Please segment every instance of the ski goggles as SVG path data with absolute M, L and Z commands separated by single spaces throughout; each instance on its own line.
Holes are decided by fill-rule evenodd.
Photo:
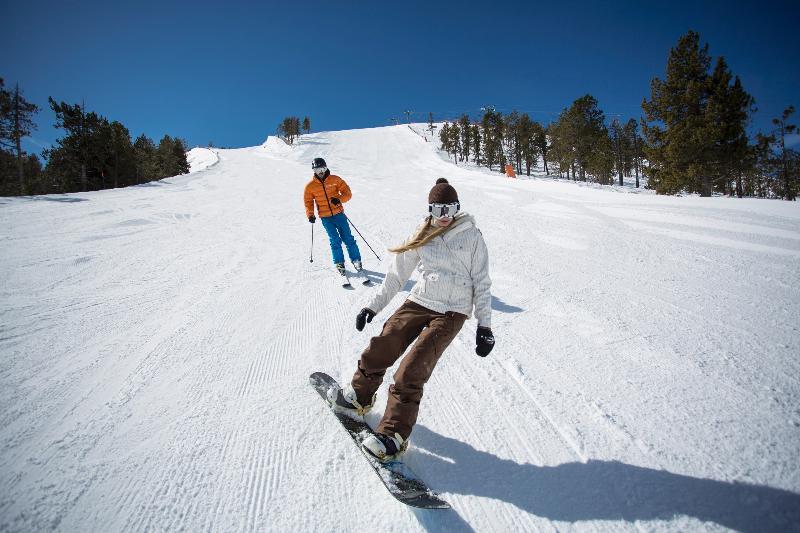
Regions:
M 433 203 L 429 204 L 429 213 L 435 218 L 453 218 L 460 209 L 460 202 L 448 203 L 450 204 Z
M 328 169 L 328 168 L 324 166 L 322 167 L 317 167 L 312 169 L 314 173 L 318 174 L 322 174 L 326 172 Z

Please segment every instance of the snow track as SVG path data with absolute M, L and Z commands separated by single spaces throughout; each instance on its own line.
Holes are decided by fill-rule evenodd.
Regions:
M 510 180 L 474 167 L 455 166 L 407 126 L 308 135 L 292 147 L 272 137 L 259 147 L 231 150 L 192 150 L 193 173 L 138 187 L 93 193 L 0 200 L 0 297 L 0 531 L 177 531 L 505 531 L 800 530 L 800 336 L 800 209 L 789 202 L 660 197 L 544 179 Z M 342 382 L 348 380 L 364 347 L 406 295 L 402 292 L 362 333 L 354 329 L 355 316 L 377 287 L 335 288 L 327 241 L 320 223 L 315 228 L 314 263 L 308 263 L 311 231 L 301 206 L 312 157 L 323 157 L 354 189 L 347 215 L 386 261 L 385 247 L 401 242 L 425 214 L 426 194 L 438 176 L 447 176 L 483 232 L 490 249 L 496 350 L 485 359 L 474 354 L 475 320 L 470 320 L 445 354 L 428 385 L 406 462 L 453 505 L 453 511 L 432 513 L 409 510 L 392 499 L 306 381 L 310 372 L 323 370 Z M 380 278 L 385 269 L 358 238 L 365 266 Z M 386 383 L 368 420 L 377 423 L 386 401 Z

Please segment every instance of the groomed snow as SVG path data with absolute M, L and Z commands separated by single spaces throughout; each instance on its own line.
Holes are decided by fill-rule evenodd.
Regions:
M 455 166 L 407 126 L 310 134 L 292 148 L 273 137 L 253 149 L 216 150 L 192 150 L 192 173 L 141 186 L 89 193 L 0 200 L 0 531 L 507 531 L 800 530 L 800 207 L 790 202 L 628 194 L 630 188 L 603 189 L 550 179 L 514 180 L 480 169 Z M 376 287 L 346 291 L 333 284 L 329 249 L 320 223 L 315 225 L 314 263 L 310 262 L 311 227 L 303 212 L 302 195 L 313 157 L 323 157 L 354 189 L 347 215 L 385 261 L 385 247 L 401 242 L 425 214 L 427 193 L 437 177 L 447 176 L 483 232 L 490 251 L 496 349 L 486 360 L 474 354 L 475 320 L 471 319 L 446 353 L 429 382 L 406 461 L 454 506 L 451 511 L 416 511 L 394 501 L 306 381 L 312 371 L 326 371 L 341 381 L 350 378 L 361 351 L 404 297 L 403 293 L 361 333 L 354 329 L 355 316 Z M 380 276 L 385 267 L 359 238 L 367 268 Z M 375 424 L 387 398 L 385 385 L 368 420 Z

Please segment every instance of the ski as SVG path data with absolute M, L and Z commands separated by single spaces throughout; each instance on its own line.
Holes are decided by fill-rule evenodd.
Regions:
M 376 283 L 372 276 L 376 273 L 366 269 L 362 267 L 363 268 L 357 269 L 354 262 L 355 274 L 361 281 L 362 285 L 367 286 L 372 286 L 376 284 Z
M 361 271 L 356 271 L 355 276 L 361 279 L 361 284 L 365 286 L 371 286 L 374 284 L 371 278 L 362 270 Z
M 337 271 L 338 283 L 344 288 L 349 289 L 353 289 L 349 275 L 346 271 L 342 272 Z
M 360 417 L 355 417 L 330 409 L 353 440 L 381 480 L 391 495 L 404 504 L 418 508 L 431 509 L 449 509 L 450 505 L 430 489 L 409 467 L 399 460 L 381 462 L 362 449 L 361 442 L 374 433 L 368 424 Z M 326 402 L 330 406 L 327 399 L 327 392 L 333 388 L 338 390 L 340 386 L 334 379 L 325 373 L 315 372 L 309 376 L 310 384 Z

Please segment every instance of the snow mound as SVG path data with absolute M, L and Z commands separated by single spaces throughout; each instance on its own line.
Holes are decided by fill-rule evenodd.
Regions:
M 206 169 L 214 165 L 219 162 L 219 156 L 215 150 L 207 148 L 195 147 L 190 150 L 187 154 L 187 160 L 190 166 L 190 170 L 189 173 L 195 173 Z

